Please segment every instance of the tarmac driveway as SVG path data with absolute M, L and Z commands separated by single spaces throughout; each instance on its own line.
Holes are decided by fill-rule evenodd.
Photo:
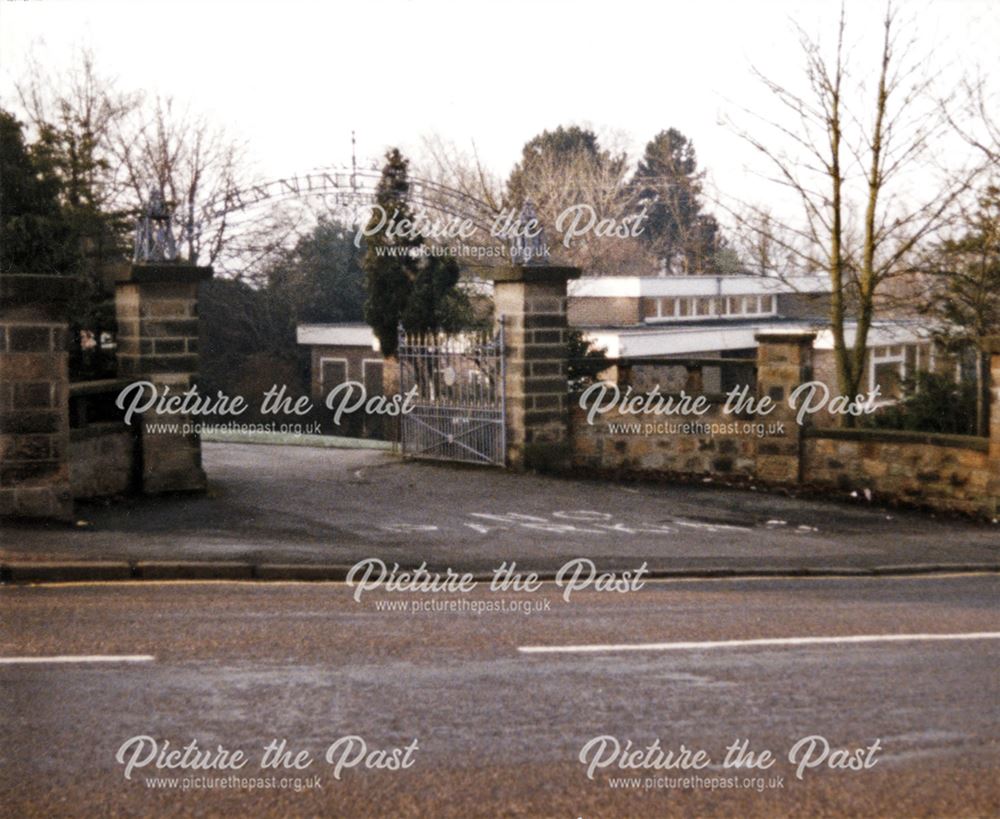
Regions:
M 29 524 L 4 526 L 1 555 L 4 560 L 220 560 L 259 563 L 353 563 L 368 556 L 399 564 L 488 571 L 514 559 L 520 568 L 554 569 L 573 557 L 589 557 L 602 569 L 631 569 L 648 560 L 650 569 L 867 568 L 910 565 L 997 564 L 1000 559 L 1000 526 L 840 503 L 804 500 L 710 486 L 672 486 L 563 479 L 511 473 L 493 469 L 404 461 L 384 451 L 205 443 L 203 460 L 211 483 L 208 495 L 125 499 L 111 503 L 78 505 L 81 524 L 75 527 Z

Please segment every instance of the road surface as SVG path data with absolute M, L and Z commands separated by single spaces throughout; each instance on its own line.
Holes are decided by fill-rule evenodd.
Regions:
M 359 602 L 345 584 L 160 583 L 9 587 L 0 590 L 0 797 L 8 816 L 992 816 L 1000 812 L 1000 580 L 997 576 L 650 582 L 634 592 L 579 590 L 567 601 L 552 583 L 533 592 L 495 592 L 479 586 L 468 593 L 365 592 Z M 191 787 L 195 777 L 223 777 L 226 771 L 157 770 L 141 751 L 127 781 L 116 753 L 131 737 L 179 748 L 242 750 L 249 759 L 239 775 L 260 780 L 253 790 Z M 610 739 L 591 780 L 580 750 L 597 737 L 611 737 L 644 749 L 658 739 L 662 750 L 704 750 L 711 764 L 699 771 L 616 768 Z M 802 737 L 820 736 L 874 764 L 862 770 L 831 769 L 817 755 L 799 780 L 787 754 Z M 259 753 L 271 740 L 287 740 L 286 750 L 309 751 L 312 763 L 301 771 L 261 771 Z M 745 738 L 754 752 L 771 751 L 777 760 L 765 771 L 722 767 L 727 746 Z M 323 754 L 342 737 L 358 736 L 365 742 L 363 762 L 348 756 L 342 739 L 329 763 Z M 364 768 L 392 758 L 409 763 L 404 769 Z M 457 610 L 412 611 L 413 603 Z M 830 641 L 863 636 L 872 642 Z

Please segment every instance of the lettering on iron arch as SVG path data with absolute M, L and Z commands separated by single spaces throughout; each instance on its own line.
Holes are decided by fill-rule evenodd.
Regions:
M 227 190 L 205 205 L 203 211 L 209 221 L 220 218 L 231 212 L 247 210 L 269 200 L 287 196 L 299 197 L 328 196 L 327 201 L 335 206 L 369 205 L 375 202 L 377 185 L 382 173 L 376 166 L 371 169 L 323 169 L 251 185 L 244 188 Z M 465 193 L 431 181 L 418 178 L 410 178 L 413 202 L 437 209 L 450 215 L 469 219 L 477 226 L 488 232 L 493 215 L 488 205 L 477 200 Z

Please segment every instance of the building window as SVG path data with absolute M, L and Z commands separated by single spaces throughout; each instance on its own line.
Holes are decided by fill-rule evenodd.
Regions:
M 903 373 L 904 368 L 902 362 L 882 361 L 872 365 L 872 390 L 877 384 L 882 398 L 897 399 L 901 396 Z
M 364 359 L 362 362 L 363 378 L 363 383 L 368 397 L 382 395 L 383 391 L 383 361 L 376 359 Z
M 897 399 L 901 397 L 903 380 L 907 377 L 907 366 L 908 350 L 912 348 L 914 352 L 912 361 L 916 362 L 915 346 L 909 345 L 874 346 L 871 351 L 869 370 L 870 391 L 878 386 L 881 398 L 887 400 Z
M 335 387 L 347 381 L 347 360 L 344 358 L 321 358 L 320 363 L 320 377 L 322 393 L 327 394 Z
M 775 295 L 744 295 L 725 297 L 721 296 L 713 297 L 709 296 L 663 297 L 647 300 L 644 305 L 643 312 L 645 320 L 649 321 L 694 318 L 727 317 L 735 318 L 759 315 L 776 315 L 777 301 Z

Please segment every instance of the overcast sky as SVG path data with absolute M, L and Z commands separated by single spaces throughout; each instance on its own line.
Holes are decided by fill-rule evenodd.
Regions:
M 422 136 L 435 132 L 467 149 L 474 140 L 484 161 L 505 177 L 525 141 L 543 129 L 574 123 L 625 133 L 633 157 L 656 132 L 672 125 L 690 136 L 714 182 L 736 196 L 759 196 L 758 186 L 745 171 L 748 153 L 720 118 L 742 106 L 766 116 L 776 113 L 774 100 L 748 72 L 752 64 L 774 77 L 798 81 L 803 60 L 790 21 L 815 34 L 830 30 L 839 2 L 689 0 L 685 2 L 512 2 L 482 3 L 410 2 L 300 3 L 122 2 L 5 1 L 0 6 L 1 99 L 7 106 L 30 51 L 56 70 L 67 65 L 82 45 L 94 50 L 101 71 L 117 77 L 121 85 L 172 96 L 211 117 L 248 142 L 258 173 L 268 178 L 350 161 L 350 131 L 356 130 L 360 157 L 376 158 L 392 143 L 414 153 Z M 915 19 L 920 50 L 933 53 L 933 69 L 945 79 L 975 68 L 996 77 L 1000 68 L 1000 4 L 995 0 L 904 2 L 903 15 Z M 848 2 L 849 32 L 859 64 L 875 65 L 880 2 Z

